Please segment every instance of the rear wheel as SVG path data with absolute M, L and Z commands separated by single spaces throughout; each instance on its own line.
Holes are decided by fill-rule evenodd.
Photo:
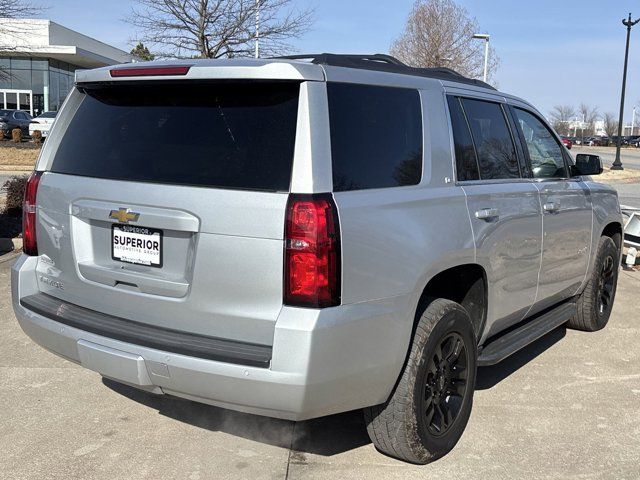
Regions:
M 455 302 L 443 299 L 436 299 L 426 308 L 418 323 L 407 363 L 392 395 L 386 403 L 365 409 L 364 413 L 369 435 L 377 449 L 389 455 L 412 463 L 425 464 L 438 458 L 450 451 L 461 437 L 469 418 L 475 384 L 477 350 L 473 328 L 468 314 L 464 308 Z
M 577 314 L 566 324 L 570 328 L 585 331 L 596 331 L 602 329 L 608 322 L 615 298 L 620 258 L 619 250 L 612 238 L 603 236 L 599 242 L 594 268 L 584 290 L 578 298 L 577 305 Z

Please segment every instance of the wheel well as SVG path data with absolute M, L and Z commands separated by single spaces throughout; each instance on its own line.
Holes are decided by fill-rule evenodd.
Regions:
M 416 320 L 429 303 L 436 298 L 442 298 L 454 301 L 462 305 L 467 311 L 472 321 L 477 340 L 479 341 L 485 324 L 487 308 L 487 287 L 486 274 L 483 268 L 476 264 L 468 264 L 451 268 L 439 273 L 430 280 L 422 292 L 418 306 Z
M 616 222 L 614 222 L 607 225 L 602 232 L 602 236 L 606 236 L 611 238 L 620 250 L 622 243 L 623 230 L 621 224 Z

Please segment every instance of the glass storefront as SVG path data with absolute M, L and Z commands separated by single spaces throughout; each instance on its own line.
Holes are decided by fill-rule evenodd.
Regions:
M 33 91 L 33 106 L 34 116 L 45 111 L 58 110 L 73 85 L 74 73 L 78 67 L 67 63 L 51 59 L 33 58 L 0 58 L 0 89 L 29 90 Z

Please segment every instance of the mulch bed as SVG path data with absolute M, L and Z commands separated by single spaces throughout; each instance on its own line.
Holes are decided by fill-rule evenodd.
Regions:
M 18 237 L 21 233 L 22 229 L 22 220 L 20 216 L 5 214 L 0 212 L 0 238 L 14 238 Z

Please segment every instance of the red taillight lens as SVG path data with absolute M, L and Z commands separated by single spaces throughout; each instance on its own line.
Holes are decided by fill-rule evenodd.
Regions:
M 336 208 L 331 195 L 290 195 L 288 203 L 285 224 L 285 284 L 284 301 L 287 305 L 319 308 L 340 305 L 340 251 L 339 226 Z
M 189 66 L 154 66 L 152 67 L 126 67 L 109 70 L 111 77 L 126 77 L 151 76 L 186 75 L 191 67 Z
M 38 171 L 34 171 L 30 176 L 27 181 L 24 194 L 23 207 L 23 252 L 28 255 L 34 256 L 38 254 L 36 232 L 36 199 L 38 186 L 42 173 Z

